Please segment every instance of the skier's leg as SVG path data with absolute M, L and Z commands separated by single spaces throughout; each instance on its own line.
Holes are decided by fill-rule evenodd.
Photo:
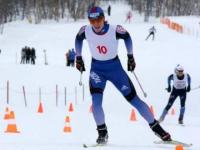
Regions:
M 153 114 L 151 113 L 150 109 L 147 104 L 143 101 L 137 96 L 136 91 L 131 81 L 125 71 L 121 69 L 118 69 L 117 72 L 114 73 L 119 75 L 117 76 L 115 76 L 110 79 L 110 80 L 115 86 L 122 94 L 130 104 L 136 108 L 144 119 L 149 123 L 152 123 L 154 120 Z
M 148 40 L 149 36 L 150 38 L 150 33 L 146 38 L 145 40 Z
M 100 144 L 105 143 L 107 143 L 108 139 L 108 135 L 107 128 L 105 123 L 105 119 L 104 112 L 102 106 L 103 96 L 103 92 L 106 84 L 106 80 L 101 75 L 94 71 L 91 71 L 90 74 L 90 80 L 89 78 L 90 84 L 90 92 L 92 96 L 92 104 L 93 116 L 97 126 L 98 136 L 96 142 Z
M 93 113 L 95 121 L 97 125 L 101 125 L 105 123 L 104 114 L 104 112 L 102 106 L 103 94 L 106 83 L 106 80 L 101 76 L 95 72 L 93 71 L 91 71 L 90 74 L 90 80 L 89 78 L 90 86 L 90 92 L 92 97 L 92 101 Z
M 152 32 L 152 40 L 154 40 L 155 36 L 154 32 L 153 34 Z
M 165 118 L 166 115 L 168 111 L 172 106 L 174 102 L 177 97 L 177 94 L 174 92 L 173 91 L 170 95 L 168 102 L 162 113 L 162 114 L 159 119 L 159 122 L 162 122 Z
M 182 93 L 184 94 L 180 95 L 180 100 L 181 106 L 180 111 L 179 118 L 178 122 L 179 120 L 179 124 L 183 124 L 183 120 L 185 111 L 185 105 L 186 97 L 186 93 Z
M 147 104 L 143 101 L 137 96 L 136 91 L 131 81 L 125 71 L 121 68 L 119 68 L 115 73 L 119 75 L 114 77 L 110 78 L 110 80 L 122 94 L 130 104 L 136 108 L 141 115 L 148 123 L 151 128 L 155 133 L 157 135 L 164 141 L 171 140 L 170 134 L 164 131 L 161 126 L 160 126 L 158 121 L 156 121 L 150 109 Z

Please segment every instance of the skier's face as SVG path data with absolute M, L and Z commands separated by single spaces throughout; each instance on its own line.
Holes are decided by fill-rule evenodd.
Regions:
M 100 17 L 96 19 L 89 19 L 89 21 L 95 31 L 96 32 L 100 32 L 104 25 L 105 18 L 104 17 Z
M 177 71 L 177 76 L 181 77 L 182 75 L 183 77 L 184 73 L 181 69 L 181 71 Z

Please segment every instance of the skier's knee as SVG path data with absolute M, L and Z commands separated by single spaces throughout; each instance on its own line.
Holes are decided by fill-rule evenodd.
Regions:
M 90 87 L 90 93 L 93 94 L 98 94 L 96 93 L 102 94 L 103 93 L 103 89 L 99 88 Z
M 131 102 L 132 100 L 136 95 L 136 92 L 133 88 L 130 93 L 131 94 L 129 94 L 126 96 L 125 97 L 128 102 Z
M 131 90 L 129 94 L 125 96 L 126 100 L 129 102 L 133 101 L 132 100 L 136 95 L 136 91 L 133 85 L 133 84 L 129 78 L 130 88 Z
M 89 86 L 90 90 L 90 94 L 103 94 L 104 88 L 98 87 L 94 87 L 91 83 L 90 81 Z
M 166 107 L 165 109 L 168 111 L 171 107 L 172 105 L 172 103 L 169 103 Z

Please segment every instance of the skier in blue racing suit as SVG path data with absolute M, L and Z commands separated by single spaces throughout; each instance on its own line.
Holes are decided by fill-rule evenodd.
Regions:
M 103 144 L 107 143 L 108 139 L 108 134 L 104 113 L 102 106 L 103 95 L 107 80 L 113 83 L 115 87 L 119 90 L 128 102 L 137 109 L 142 116 L 148 123 L 152 130 L 164 141 L 170 141 L 172 136 L 168 133 L 160 126 L 158 121 L 154 117 L 149 108 L 148 105 L 139 98 L 133 85 L 130 79 L 127 74 L 122 67 L 122 66 L 117 54 L 118 44 L 118 39 L 123 39 L 127 50 L 128 62 L 128 71 L 133 72 L 136 66 L 133 54 L 132 45 L 132 40 L 129 34 L 122 26 L 118 25 L 111 25 L 106 22 L 103 10 L 99 7 L 92 7 L 88 12 L 88 18 L 91 25 L 82 26 L 78 33 L 75 40 L 76 60 L 76 67 L 81 73 L 85 71 L 85 67 L 84 62 L 82 58 L 82 47 L 83 41 L 85 38 L 88 42 L 91 54 L 92 54 L 92 60 L 89 80 L 90 86 L 90 92 L 92 97 L 93 115 L 97 126 L 98 136 L 96 142 L 99 144 Z

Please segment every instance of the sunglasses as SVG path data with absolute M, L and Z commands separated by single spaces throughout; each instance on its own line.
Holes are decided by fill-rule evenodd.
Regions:
M 89 21 L 91 24 L 100 23 L 102 22 L 104 17 L 98 17 L 100 18 L 93 19 L 89 19 Z
M 183 75 L 183 71 L 177 71 L 177 75 Z

